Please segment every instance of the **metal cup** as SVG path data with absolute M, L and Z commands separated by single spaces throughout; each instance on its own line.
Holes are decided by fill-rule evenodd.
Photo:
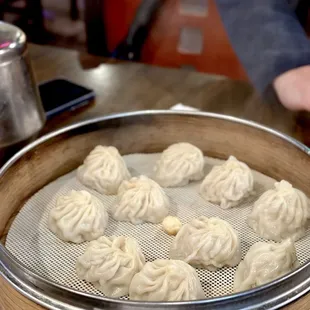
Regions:
M 45 116 L 38 91 L 32 71 L 27 51 L 26 35 L 18 28 L 5 22 L 0 22 L 0 167 L 4 162 L 16 149 L 35 137 L 42 128 L 45 121 Z

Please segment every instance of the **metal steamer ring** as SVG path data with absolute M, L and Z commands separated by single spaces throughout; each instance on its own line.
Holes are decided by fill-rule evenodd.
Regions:
M 123 154 L 160 152 L 172 143 L 187 141 L 196 145 L 208 156 L 222 159 L 227 157 L 232 149 L 239 159 L 248 163 L 251 167 L 276 179 L 286 179 L 310 196 L 310 182 L 307 173 L 310 167 L 310 150 L 303 144 L 274 130 L 249 121 L 222 115 L 200 112 L 153 111 L 139 111 L 95 118 L 60 129 L 39 139 L 25 147 L 6 163 L 0 172 L 1 217 L 0 222 L 0 274 L 13 285 L 15 289 L 30 299 L 49 309 L 105 309 L 109 307 L 116 309 L 224 309 L 277 309 L 295 300 L 310 290 L 310 261 L 304 264 L 292 272 L 263 286 L 239 293 L 201 300 L 180 302 L 144 302 L 115 299 L 82 292 L 51 281 L 30 270 L 15 258 L 5 247 L 5 238 L 12 221 L 27 199 L 48 183 L 76 168 L 93 147 L 98 144 L 115 145 Z

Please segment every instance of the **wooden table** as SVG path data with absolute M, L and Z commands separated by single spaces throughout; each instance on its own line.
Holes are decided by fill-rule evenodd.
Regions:
M 248 83 L 228 79 L 215 75 L 203 74 L 191 71 L 163 68 L 136 63 L 121 63 L 79 53 L 75 51 L 56 48 L 31 45 L 30 52 L 36 77 L 39 83 L 57 77 L 64 77 L 72 81 L 88 87 L 94 89 L 97 95 L 96 101 L 93 106 L 82 111 L 66 113 L 46 124 L 45 133 L 76 121 L 100 115 L 128 111 L 151 109 L 168 109 L 173 105 L 180 102 L 200 109 L 205 111 L 221 113 L 240 117 L 260 122 L 297 137 L 295 114 L 286 110 L 279 104 L 275 102 L 269 104 L 260 100 Z
M 188 71 L 154 67 L 133 63 L 120 63 L 91 56 L 68 50 L 30 45 L 30 52 L 36 77 L 39 82 L 59 77 L 64 77 L 78 83 L 94 89 L 97 96 L 94 105 L 73 112 L 69 112 L 53 119 L 47 123 L 44 133 L 77 121 L 95 116 L 118 112 L 149 109 L 167 109 L 179 102 L 207 111 L 215 112 L 232 115 L 260 122 L 299 138 L 300 138 L 300 126 L 296 126 L 296 115 L 287 111 L 276 103 L 268 103 L 262 102 L 247 83 L 229 80 L 222 77 Z M 13 289 L 4 279 L 0 277 L 0 310 L 21 309 L 26 310 L 42 308 L 32 302 Z M 285 308 L 289 310 L 295 309 L 302 310 L 310 309 L 310 294 Z

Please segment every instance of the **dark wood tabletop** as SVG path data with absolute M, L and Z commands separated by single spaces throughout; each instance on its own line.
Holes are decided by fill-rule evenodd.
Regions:
M 302 122 L 296 123 L 300 116 L 286 110 L 276 102 L 268 102 L 262 101 L 249 84 L 245 82 L 235 81 L 218 76 L 183 70 L 155 67 L 137 63 L 118 62 L 88 55 L 74 51 L 50 47 L 30 45 L 29 49 L 37 82 L 41 82 L 59 77 L 63 77 L 92 89 L 96 92 L 96 100 L 92 105 L 70 112 L 66 112 L 47 122 L 42 134 L 74 122 L 92 117 L 119 112 L 152 109 L 168 109 L 179 102 L 202 110 L 236 116 L 262 123 L 293 136 L 298 139 L 304 139 L 307 125 L 307 115 L 301 116 Z M 12 288 L 4 279 L 0 277 L 0 309 L 6 310 L 15 309 L 43 309 L 24 297 Z M 307 295 L 284 309 L 296 309 L 305 310 L 310 309 L 310 295 Z
M 88 55 L 75 51 L 43 46 L 30 45 L 30 53 L 37 81 L 41 82 L 59 77 L 64 77 L 72 81 L 93 89 L 97 95 L 94 105 L 83 110 L 78 110 L 73 113 L 69 112 L 55 118 L 46 124 L 45 132 L 79 120 L 106 114 L 128 111 L 151 109 L 167 109 L 179 102 L 207 111 L 231 115 L 259 122 L 294 136 L 299 137 L 295 121 L 296 115 L 286 110 L 276 102 L 263 102 L 255 93 L 249 83 L 228 79 L 220 76 L 176 69 L 156 67 L 138 63 L 118 62 Z

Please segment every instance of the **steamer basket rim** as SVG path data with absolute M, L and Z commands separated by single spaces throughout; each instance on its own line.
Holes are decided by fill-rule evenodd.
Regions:
M 262 286 L 245 291 L 224 296 L 200 300 L 179 302 L 150 302 L 128 301 L 98 296 L 77 291 L 52 281 L 47 280 L 41 276 L 31 271 L 14 257 L 0 241 L 0 274 L 9 282 L 21 293 L 30 299 L 50 309 L 58 309 L 58 306 L 65 305 L 65 309 L 79 309 L 74 306 L 68 305 L 64 302 L 59 301 L 47 294 L 36 289 L 34 282 L 69 294 L 99 301 L 109 303 L 123 307 L 127 305 L 134 309 L 133 307 L 168 307 L 166 308 L 176 307 L 197 306 L 205 307 L 208 306 L 212 307 L 219 303 L 227 302 L 231 303 L 246 299 L 250 299 L 259 293 L 267 292 L 271 289 L 282 284 L 305 271 L 304 274 L 310 267 L 310 261 L 304 264 L 297 269 L 284 276 Z M 39 145 L 57 136 L 75 129 L 109 120 L 127 118 L 138 116 L 151 116 L 168 115 L 191 116 L 213 118 L 241 124 L 257 129 L 276 136 L 295 146 L 303 152 L 310 156 L 310 150 L 307 146 L 295 139 L 274 129 L 268 127 L 255 122 L 231 116 L 208 112 L 194 111 L 150 110 L 141 110 L 143 111 L 127 112 L 107 115 L 93 118 L 75 123 L 52 132 L 43 136 L 26 146 L 13 156 L 0 170 L 0 178 L 4 175 L 7 170 L 25 154 Z M 281 307 L 297 298 L 310 290 L 310 279 L 304 279 L 303 283 L 298 283 L 299 290 L 293 289 L 295 295 L 291 296 L 292 292 L 287 293 L 287 298 L 282 302 L 275 297 L 268 300 L 269 304 L 274 301 L 279 303 L 268 309 L 274 309 Z M 19 276 L 14 274 L 14 269 L 25 274 L 23 279 Z

